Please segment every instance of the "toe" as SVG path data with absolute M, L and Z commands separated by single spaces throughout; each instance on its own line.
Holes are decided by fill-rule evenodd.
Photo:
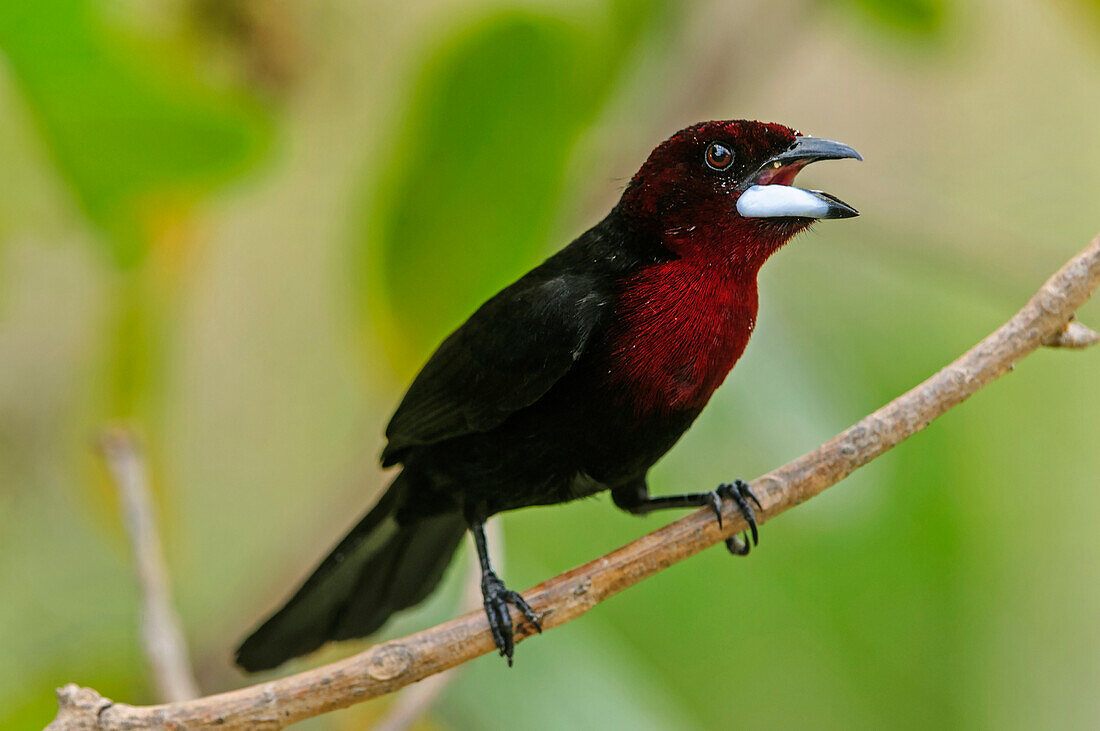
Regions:
M 743 481 L 739 480 L 733 485 L 729 496 L 736 504 L 740 512 L 747 523 L 752 536 L 753 545 L 757 545 L 759 537 L 758 532 L 758 528 L 753 509 L 746 494 L 751 495 L 751 491 Z
M 534 626 L 537 632 L 541 633 L 542 629 L 538 614 L 534 611 L 523 597 L 517 592 L 509 592 L 509 597 L 508 601 L 519 609 L 526 619 L 529 622 Z
M 496 647 L 501 655 L 504 655 L 506 644 L 501 628 L 498 609 L 490 603 L 485 603 L 485 610 L 493 639 Z
M 509 666 L 511 666 L 514 652 L 514 640 L 513 629 L 510 614 L 506 603 L 501 602 L 497 608 L 500 625 L 500 632 L 503 638 L 503 646 L 500 653 L 507 658 Z
M 759 510 L 763 511 L 763 508 L 759 500 L 753 491 L 749 483 L 748 483 L 743 480 L 738 480 L 736 484 L 737 490 L 744 497 L 752 500 L 756 505 Z
M 727 539 L 725 543 L 728 550 L 732 555 L 739 556 L 744 556 L 748 555 L 751 549 L 751 545 L 747 541 L 747 535 L 744 540 L 736 535 Z
M 722 504 L 722 497 L 717 489 L 706 494 L 707 506 L 711 509 L 715 516 L 719 527 L 721 529 L 723 525 Z

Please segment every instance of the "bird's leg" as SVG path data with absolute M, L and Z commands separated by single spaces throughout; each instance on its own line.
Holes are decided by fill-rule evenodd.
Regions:
M 650 497 L 644 481 L 637 482 L 612 490 L 612 499 L 618 507 L 634 514 L 643 515 L 658 510 L 677 508 L 708 507 L 714 512 L 720 528 L 722 524 L 721 502 L 724 497 L 733 500 L 749 526 L 749 531 L 745 533 L 743 539 L 735 536 L 726 540 L 727 549 L 735 555 L 746 555 L 750 552 L 749 532 L 752 537 L 752 545 L 758 544 L 758 529 L 751 501 L 762 510 L 760 503 L 747 482 L 738 479 L 731 483 L 724 483 L 712 491 L 668 496 Z
M 507 589 L 503 582 L 492 569 L 487 547 L 483 521 L 471 522 L 470 529 L 474 538 L 481 570 L 481 583 L 484 607 L 494 641 L 501 655 L 506 657 L 509 666 L 513 665 L 514 643 L 513 625 L 508 604 L 514 605 L 535 628 L 538 632 L 542 631 L 538 616 L 519 593 Z

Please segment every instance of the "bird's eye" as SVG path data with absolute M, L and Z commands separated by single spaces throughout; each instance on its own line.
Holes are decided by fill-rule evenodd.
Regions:
M 720 142 L 713 142 L 708 145 L 705 154 L 705 163 L 712 169 L 716 171 L 724 171 L 730 168 L 734 160 L 734 155 L 732 150 L 726 145 Z

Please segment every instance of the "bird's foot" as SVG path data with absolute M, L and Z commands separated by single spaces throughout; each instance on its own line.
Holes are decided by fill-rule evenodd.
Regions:
M 756 504 L 757 508 L 763 510 L 760 502 L 753 492 L 749 484 L 743 480 L 738 479 L 731 483 L 724 483 L 709 494 L 713 498 L 707 503 L 715 513 L 720 527 L 722 526 L 721 499 L 727 498 L 733 501 L 748 524 L 749 530 L 740 537 L 734 536 L 726 539 L 726 547 L 732 554 L 743 556 L 749 553 L 752 545 L 758 545 L 758 529 L 753 508 L 751 502 Z M 750 545 L 749 538 L 750 531 L 752 540 Z
M 538 632 L 542 631 L 538 616 L 522 596 L 517 592 L 508 590 L 500 578 L 493 571 L 485 571 L 482 578 L 483 603 L 493 638 L 500 655 L 506 657 L 509 666 L 513 665 L 514 643 L 514 634 L 509 605 L 515 606 Z

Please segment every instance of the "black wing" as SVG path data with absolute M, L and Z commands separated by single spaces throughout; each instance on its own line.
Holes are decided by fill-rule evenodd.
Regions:
M 536 402 L 572 367 L 601 323 L 606 307 L 591 274 L 543 273 L 540 267 L 490 299 L 440 345 L 411 385 L 386 429 L 388 444 L 381 457 L 384 467 L 400 461 L 408 448 L 493 429 L 514 412 Z

